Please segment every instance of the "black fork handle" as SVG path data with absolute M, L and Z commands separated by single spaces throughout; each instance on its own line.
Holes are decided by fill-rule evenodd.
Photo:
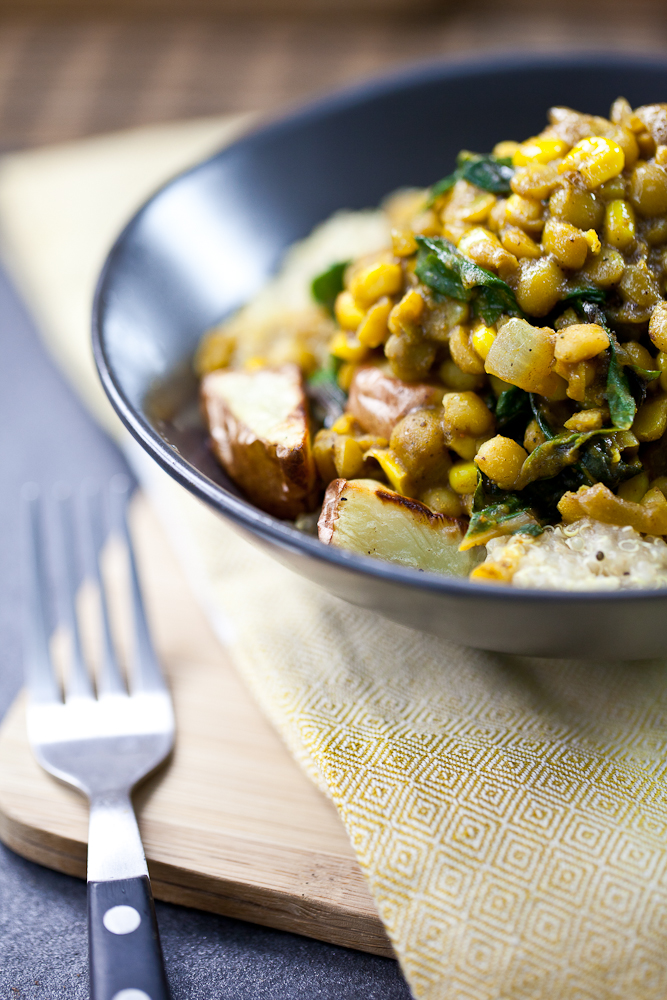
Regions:
M 133 878 L 88 883 L 89 961 L 91 1000 L 171 1000 L 165 970 L 150 882 L 146 875 Z

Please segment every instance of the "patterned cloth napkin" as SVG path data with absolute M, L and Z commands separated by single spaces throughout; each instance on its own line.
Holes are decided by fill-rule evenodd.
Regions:
M 468 650 L 400 627 L 327 595 L 240 539 L 224 521 L 185 492 L 125 437 L 96 383 L 88 346 L 88 318 L 93 282 L 107 246 L 133 208 L 159 181 L 234 135 L 247 123 L 236 119 L 189 123 L 88 141 L 70 147 L 13 155 L 0 162 L 0 211 L 5 257 L 39 321 L 46 341 L 96 416 L 121 441 L 165 522 L 203 602 L 255 695 L 299 761 L 337 805 L 413 994 L 428 1000 L 663 1000 L 667 992 L 667 794 L 664 783 L 667 729 L 667 672 L 665 662 L 603 663 L 537 660 Z

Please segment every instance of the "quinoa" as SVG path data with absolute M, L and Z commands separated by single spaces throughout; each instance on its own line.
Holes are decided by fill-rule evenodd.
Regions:
M 473 572 L 476 579 L 511 583 L 515 587 L 534 589 L 583 590 L 607 591 L 661 588 L 667 586 L 667 545 L 663 539 L 655 536 L 643 536 L 629 526 L 616 526 L 585 518 L 573 523 L 547 527 L 542 535 L 535 538 L 523 535 L 493 539 L 487 543 L 487 560 Z

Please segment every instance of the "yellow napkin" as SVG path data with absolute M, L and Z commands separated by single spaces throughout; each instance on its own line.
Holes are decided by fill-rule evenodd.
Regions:
M 262 706 L 296 756 L 337 805 L 414 996 L 434 1000 L 663 1000 L 667 993 L 667 792 L 666 788 L 667 670 L 664 663 L 583 663 L 529 659 L 471 651 L 397 626 L 319 591 L 241 539 L 217 515 L 194 500 L 125 438 L 124 442 L 141 479 L 163 517 L 200 596 Z M 104 250 L 139 199 L 162 179 L 237 132 L 245 123 L 237 119 L 190 123 L 93 140 L 58 149 L 12 155 L 0 163 L 0 215 L 7 261 L 39 320 L 46 341 L 96 415 L 123 441 L 121 430 L 95 384 L 87 343 L 92 284 Z

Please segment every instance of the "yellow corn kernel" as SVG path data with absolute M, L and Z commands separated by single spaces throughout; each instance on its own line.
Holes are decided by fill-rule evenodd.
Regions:
M 559 167 L 559 172 L 575 171 L 579 172 L 589 189 L 597 188 L 602 184 L 621 173 L 625 165 L 625 154 L 619 144 L 610 139 L 598 136 L 594 136 L 580 140 L 565 157 Z
M 449 471 L 448 475 L 450 487 L 458 494 L 462 495 L 474 493 L 477 485 L 477 467 L 474 462 L 469 461 L 454 464 Z
M 539 317 L 546 315 L 559 301 L 564 280 L 564 275 L 556 261 L 548 257 L 544 257 L 536 260 L 524 258 L 515 291 L 516 297 L 519 305 L 527 315 Z
M 329 344 L 329 352 L 335 357 L 347 362 L 358 363 L 365 359 L 368 353 L 368 348 L 355 337 L 343 331 L 339 331 L 333 337 Z
M 259 355 L 254 355 L 246 360 L 243 368 L 247 371 L 251 371 L 260 369 L 266 367 L 269 363 L 266 357 Z
M 639 503 L 647 492 L 649 488 L 649 477 L 644 471 L 634 477 L 622 483 L 617 490 L 617 495 L 622 499 L 630 502 Z
M 231 361 L 236 345 L 236 338 L 231 334 L 223 330 L 214 329 L 204 335 L 195 353 L 194 366 L 196 374 L 200 377 L 211 371 L 227 367 Z
M 662 301 L 656 305 L 651 315 L 648 329 L 649 337 L 658 349 L 662 352 L 667 352 L 667 302 Z
M 462 459 L 467 462 L 474 459 L 481 443 L 477 438 L 469 435 L 455 435 L 449 442 L 448 447 L 458 455 Z
M 395 294 L 401 290 L 403 279 L 402 270 L 399 264 L 380 261 L 358 271 L 353 277 L 350 283 L 349 290 L 357 303 L 367 308 L 382 297 Z
M 336 297 L 334 308 L 336 318 L 341 327 L 345 330 L 350 330 L 355 331 L 365 316 L 365 310 L 358 305 L 349 291 L 343 291 Z
M 313 442 L 313 456 L 320 478 L 325 485 L 337 478 L 337 473 L 333 458 L 334 448 L 336 440 L 336 435 L 330 430 L 322 429 L 317 433 Z
M 572 324 L 563 328 L 557 333 L 555 338 L 554 355 L 557 360 L 570 364 L 590 360 L 610 347 L 609 336 L 603 328 L 597 324 Z
M 485 360 L 496 337 L 497 333 L 495 328 L 487 326 L 482 323 L 480 323 L 474 327 L 472 334 L 471 343 L 473 348 L 480 357 Z
M 496 202 L 496 196 L 490 193 L 484 192 L 476 196 L 471 203 L 460 210 L 458 214 L 459 219 L 466 222 L 473 223 L 481 223 L 485 221 Z
M 410 256 L 417 251 L 418 247 L 414 235 L 410 229 L 399 229 L 393 228 L 391 232 L 392 246 L 393 252 L 396 256 L 403 257 Z
M 604 236 L 608 243 L 620 250 L 625 250 L 633 244 L 635 239 L 635 216 L 634 211 L 630 203 L 623 199 L 615 199 L 606 204 L 604 226 Z
M 596 255 L 600 253 L 602 245 L 597 233 L 594 229 L 590 229 L 584 232 L 584 237 L 588 244 L 590 250 L 593 255 Z
M 425 303 L 423 298 L 415 288 L 406 293 L 400 301 L 393 307 L 388 315 L 388 330 L 393 334 L 399 334 L 402 330 L 411 328 L 418 322 L 423 313 Z
M 565 155 L 569 148 L 569 144 L 559 138 L 544 138 L 536 137 L 527 140 L 519 146 L 513 155 L 513 164 L 516 168 L 533 162 L 546 163 Z
M 512 439 L 497 435 L 481 445 L 474 461 L 482 472 L 503 489 L 512 489 L 518 478 L 528 454 L 524 448 Z
M 348 479 L 358 477 L 362 471 L 364 463 L 364 455 L 358 442 L 353 437 L 343 436 L 337 439 L 334 446 L 334 463 L 338 477 Z
M 333 432 L 340 435 L 349 435 L 353 434 L 355 430 L 359 430 L 361 429 L 355 417 L 349 413 L 344 413 L 333 423 L 330 429 Z
M 541 256 L 542 252 L 541 246 L 537 243 L 526 233 L 520 228 L 516 226 L 508 226 L 503 229 L 501 235 L 501 241 L 504 248 L 518 258 L 536 258 Z
M 667 429 L 667 394 L 662 394 L 642 404 L 635 418 L 632 428 L 634 434 L 640 442 L 648 442 L 657 440 L 662 437 Z
M 499 158 L 512 158 L 519 147 L 520 143 L 510 140 L 505 140 L 496 144 L 493 149 L 493 155 Z
M 336 380 L 340 388 L 345 392 L 349 392 L 355 375 L 360 365 L 350 362 L 343 362 L 340 367 L 337 374 Z
M 395 453 L 389 448 L 385 449 L 373 448 L 366 453 L 366 457 L 372 457 L 376 459 L 387 478 L 391 486 L 399 493 L 403 495 L 411 495 L 412 489 L 412 484 L 408 471 Z
M 634 339 L 623 343 L 622 348 L 630 363 L 646 370 L 655 370 L 655 363 L 653 358 L 648 349 Z
M 361 343 L 372 349 L 379 347 L 389 335 L 388 320 L 389 315 L 392 310 L 392 301 L 385 296 L 369 309 L 357 329 L 356 336 Z

